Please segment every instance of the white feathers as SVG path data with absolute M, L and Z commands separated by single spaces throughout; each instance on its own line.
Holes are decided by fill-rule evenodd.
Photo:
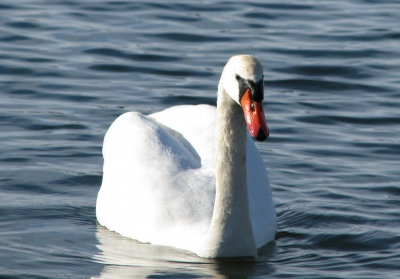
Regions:
M 204 105 L 196 106 L 178 106 L 147 116 L 134 112 L 125 113 L 115 120 L 106 134 L 103 147 L 104 163 L 103 181 L 98 196 L 96 208 L 97 218 L 100 224 L 125 236 L 144 242 L 175 247 L 192 251 L 207 257 L 221 255 L 204 252 L 204 245 L 213 215 L 216 191 L 216 176 L 223 175 L 224 171 L 216 175 L 216 127 L 217 111 L 215 107 Z M 247 212 L 247 217 L 250 228 L 250 235 L 257 248 L 274 239 L 276 228 L 276 216 L 267 174 L 261 157 L 249 134 L 244 129 L 242 148 L 242 157 L 245 157 L 247 176 L 241 179 L 248 194 L 243 205 L 248 207 L 247 211 L 240 208 L 221 208 L 222 211 Z M 239 73 L 247 78 L 258 79 L 262 77 L 262 67 L 255 58 L 247 56 L 230 59 L 234 62 L 226 66 L 220 82 L 218 95 L 225 94 L 222 85 L 228 84 L 224 73 Z M 232 83 L 237 83 L 235 76 L 226 75 Z M 228 229 L 235 235 L 235 227 L 241 224 L 237 224 Z M 230 109 L 223 109 L 228 117 Z M 229 132 L 225 131 L 223 137 L 229 137 Z M 235 168 L 229 171 L 235 174 Z M 229 69 L 233 66 L 239 69 Z M 232 176 L 226 179 L 234 180 Z M 230 164 L 234 167 L 238 164 Z
M 211 106 L 201 105 L 199 106 L 182 106 L 174 107 L 147 117 L 138 113 L 127 113 L 119 117 L 112 125 L 106 135 L 103 148 L 104 158 L 104 169 L 103 180 L 97 201 L 96 212 L 99 223 L 111 230 L 140 241 L 186 249 L 197 253 L 210 225 L 215 199 L 215 128 L 216 108 Z M 259 247 L 274 239 L 276 228 L 275 211 L 272 201 L 267 174 L 261 156 L 249 135 L 247 141 L 247 160 L 250 213 L 256 244 Z M 153 119 L 159 120 L 165 119 L 164 126 L 172 122 L 175 129 L 181 129 L 175 138 Z M 201 158 L 201 162 L 185 145 L 189 142 Z M 181 135 L 188 141 L 183 144 L 176 139 Z M 190 120 L 196 118 L 196 125 Z

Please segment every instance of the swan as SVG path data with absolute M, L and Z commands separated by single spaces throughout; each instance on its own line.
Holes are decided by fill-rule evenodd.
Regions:
M 147 116 L 137 112 L 127 112 L 117 118 L 111 125 L 104 138 L 103 151 L 104 162 L 102 184 L 97 197 L 96 214 L 99 224 L 122 235 L 139 241 L 159 245 L 171 246 L 193 252 L 201 257 L 210 258 L 226 257 L 257 256 L 257 249 L 274 239 L 276 231 L 276 214 L 272 199 L 268 176 L 261 156 L 251 137 L 263 142 L 269 134 L 262 103 L 264 96 L 262 64 L 252 55 L 238 55 L 230 58 L 223 70 L 218 86 L 217 107 L 206 105 L 193 106 L 189 105 L 177 106 Z

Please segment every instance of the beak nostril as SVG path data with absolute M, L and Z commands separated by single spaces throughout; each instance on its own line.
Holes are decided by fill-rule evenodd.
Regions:
M 256 110 L 255 109 L 254 103 L 255 102 L 251 101 L 251 106 L 250 106 L 252 111 Z

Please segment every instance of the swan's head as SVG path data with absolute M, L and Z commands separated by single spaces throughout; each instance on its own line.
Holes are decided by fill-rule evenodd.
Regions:
M 223 70 L 220 83 L 231 98 L 242 107 L 247 125 L 251 136 L 260 141 L 265 140 L 269 135 L 269 129 L 266 122 L 262 101 L 264 99 L 263 70 L 261 63 L 253 56 L 249 55 L 237 55 L 230 58 Z

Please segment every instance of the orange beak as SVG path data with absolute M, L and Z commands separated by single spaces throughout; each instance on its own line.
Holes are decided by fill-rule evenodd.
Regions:
M 251 101 L 251 93 L 250 89 L 247 89 L 242 97 L 240 102 L 243 109 L 244 114 L 247 125 L 251 136 L 255 138 L 256 140 L 261 141 L 265 140 L 269 135 L 269 129 L 267 125 L 262 103 L 262 102 Z

